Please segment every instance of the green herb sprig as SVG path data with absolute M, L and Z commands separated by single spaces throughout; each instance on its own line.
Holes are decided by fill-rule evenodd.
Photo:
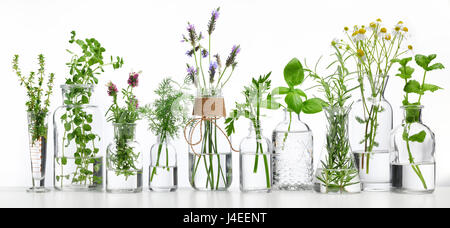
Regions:
M 258 163 L 259 159 L 258 154 L 262 154 L 264 161 L 266 177 L 266 184 L 267 188 L 271 188 L 271 183 L 269 166 L 268 161 L 267 154 L 263 154 L 263 146 L 261 142 L 262 138 L 261 121 L 261 108 L 267 108 L 268 103 L 266 98 L 269 93 L 271 82 L 269 79 L 271 72 L 263 76 L 259 76 L 259 78 L 253 78 L 250 86 L 245 86 L 243 93 L 245 97 L 245 103 L 235 103 L 236 108 L 230 112 L 230 116 L 225 120 L 227 136 L 231 136 L 235 131 L 235 122 L 241 117 L 247 118 L 251 121 L 256 133 L 256 149 L 255 162 L 253 172 L 257 174 L 258 167 Z
M 164 144 L 171 138 L 175 138 L 179 132 L 189 120 L 188 112 L 185 108 L 185 102 L 192 100 L 192 96 L 188 95 L 187 91 L 189 91 L 185 83 L 181 85 L 170 78 L 164 78 L 158 87 L 154 92 L 159 98 L 154 101 L 151 105 L 147 105 L 139 109 L 139 111 L 148 122 L 151 131 L 160 138 L 157 157 L 156 166 L 160 166 L 160 158 Z M 152 180 L 157 173 L 156 167 L 154 167 L 151 173 L 150 180 Z M 169 157 L 166 156 L 165 168 L 169 169 Z M 166 153 L 168 153 L 167 148 L 166 146 Z
M 45 58 L 43 54 L 38 54 L 39 69 L 35 72 L 30 72 L 28 77 L 23 76 L 19 66 L 19 55 L 15 54 L 13 58 L 12 65 L 13 70 L 19 79 L 21 86 L 24 86 L 27 91 L 28 99 L 26 103 L 27 110 L 31 115 L 32 121 L 30 124 L 29 129 L 31 130 L 32 144 L 33 144 L 41 138 L 47 139 L 47 135 L 48 129 L 45 123 L 45 119 L 49 111 L 50 101 L 50 97 L 53 91 L 53 86 L 55 74 L 51 72 L 47 78 L 47 89 L 44 91 L 43 87 L 45 82 L 46 75 L 45 70 Z
M 62 146 L 67 148 L 71 142 L 75 143 L 77 148 L 74 154 L 77 171 L 72 174 L 72 183 L 85 184 L 102 183 L 101 178 L 94 176 L 94 171 L 98 171 L 102 165 L 95 158 L 100 149 L 94 143 L 101 139 L 92 130 L 93 115 L 86 112 L 83 106 L 89 104 L 92 94 L 92 89 L 85 86 L 98 84 L 98 76 L 104 71 L 104 67 L 110 65 L 115 69 L 122 67 L 123 63 L 123 58 L 119 57 L 111 58 L 111 62 L 108 63 L 104 61 L 103 54 L 106 50 L 95 38 L 80 39 L 76 39 L 76 32 L 72 30 L 69 44 L 76 44 L 81 50 L 80 55 L 68 49 L 66 51 L 72 55 L 70 62 L 66 63 L 69 68 L 70 77 L 66 78 L 65 85 L 71 86 L 65 94 L 64 103 L 66 106 L 66 113 L 60 117 L 65 129 Z M 67 159 L 65 156 L 63 148 L 61 158 L 56 160 L 61 166 L 61 175 L 56 176 L 57 181 L 63 178 L 69 179 L 71 175 L 64 175 L 63 165 L 67 165 Z M 90 170 L 89 165 L 94 165 L 94 170 Z M 61 181 L 61 187 L 63 187 L 63 181 Z
M 444 65 L 440 63 L 435 63 L 431 65 L 431 62 L 436 58 L 436 54 L 426 55 L 417 54 L 414 59 L 417 65 L 421 67 L 424 71 L 421 84 L 418 80 L 411 79 L 415 69 L 407 65 L 412 59 L 412 57 L 391 60 L 394 63 L 400 63 L 399 73 L 395 75 L 404 80 L 405 84 L 403 91 L 405 92 L 402 104 L 404 105 L 406 114 L 403 133 L 402 137 L 406 144 L 410 163 L 414 171 L 418 176 L 422 183 L 424 190 L 428 188 L 419 166 L 420 165 L 416 165 L 410 149 L 410 142 L 423 143 L 427 135 L 425 131 L 423 130 L 415 134 L 411 135 L 410 129 L 412 124 L 420 120 L 420 110 L 416 106 L 421 106 L 421 99 L 425 92 L 434 92 L 443 88 L 436 85 L 426 83 L 426 77 L 428 72 L 440 69 L 444 69 Z M 418 95 L 418 100 L 414 102 L 411 102 L 411 97 L 412 93 Z

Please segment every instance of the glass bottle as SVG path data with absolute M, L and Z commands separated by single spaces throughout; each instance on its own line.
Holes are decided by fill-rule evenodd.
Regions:
M 142 191 L 143 157 L 140 145 L 136 140 L 136 124 L 118 123 L 113 123 L 114 131 L 114 141 L 107 146 L 106 183 L 106 192 L 127 192 L 134 193 Z
M 32 183 L 32 187 L 26 190 L 29 192 L 42 193 L 50 191 L 49 189 L 45 187 L 46 164 L 47 154 L 47 139 L 48 131 L 47 114 L 40 113 L 37 115 L 32 112 L 27 112 L 28 122 L 28 128 L 30 157 L 31 163 Z
M 177 156 L 175 147 L 171 143 L 171 138 L 166 135 L 164 136 L 158 136 L 157 141 L 151 148 L 150 153 L 149 181 L 149 189 L 152 191 L 170 191 L 168 192 L 176 191 L 177 187 L 177 177 L 178 179 L 177 170 Z
M 91 101 L 94 90 L 94 85 L 62 85 L 63 105 L 56 109 L 53 116 L 54 128 L 54 186 L 56 190 L 64 190 L 87 191 L 85 190 L 99 191 L 103 191 L 103 165 L 102 132 L 103 113 L 99 109 L 97 105 L 91 104 Z
M 345 107 L 325 107 L 324 111 L 327 121 L 326 141 L 322 155 L 314 176 L 314 191 L 321 193 L 359 193 L 361 190 L 358 171 L 352 151 L 350 147 L 350 143 L 348 137 L 348 117 L 349 109 Z
M 402 106 L 404 114 L 404 119 L 401 125 L 397 127 L 391 132 L 390 148 L 391 182 L 391 191 L 406 193 L 410 192 L 417 193 L 432 193 L 435 188 L 435 175 L 436 171 L 435 164 L 435 138 L 434 134 L 426 125 L 422 123 L 422 112 L 423 106 L 417 105 Z
M 289 112 L 285 109 L 285 120 L 279 123 L 273 132 L 272 143 L 273 141 L 273 183 L 272 188 L 278 190 L 308 190 L 312 189 L 313 171 L 313 135 L 308 125 L 302 122 L 299 115 L 297 115 L 293 112 Z
M 243 138 L 240 144 L 240 191 L 252 191 L 269 192 L 272 184 L 271 153 L 271 142 L 265 137 L 263 135 L 260 123 L 254 123 L 250 120 L 249 134 L 247 137 Z
M 232 178 L 232 166 L 231 141 L 225 134 L 225 106 L 224 99 L 220 91 L 208 91 L 205 93 L 199 93 L 195 99 L 194 110 L 194 117 L 188 132 L 187 137 L 189 155 L 189 180 L 192 187 L 197 190 L 203 190 L 220 191 L 227 190 L 231 184 Z
M 353 104 L 349 116 L 349 134 L 350 144 L 354 154 L 359 173 L 363 191 L 388 191 L 390 187 L 389 146 L 389 136 L 393 126 L 393 113 L 391 105 L 384 97 L 384 90 L 377 92 L 369 86 L 369 82 L 364 82 L 363 89 L 362 98 Z M 387 76 L 383 78 L 386 86 L 388 78 Z

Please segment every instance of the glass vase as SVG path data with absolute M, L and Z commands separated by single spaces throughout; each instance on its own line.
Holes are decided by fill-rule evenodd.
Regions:
M 308 190 L 312 189 L 313 171 L 313 135 L 308 125 L 302 122 L 299 115 L 296 115 L 295 113 L 284 110 L 285 114 L 284 121 L 278 124 L 273 133 L 272 141 L 273 143 L 273 182 L 272 189 L 281 190 Z
M 321 157 L 321 159 L 316 170 L 314 180 L 314 191 L 321 193 L 359 193 L 361 190 L 361 183 L 360 185 L 358 170 L 356 166 L 354 157 L 350 147 L 350 143 L 348 137 L 348 117 L 349 109 L 344 107 L 325 107 L 324 111 L 327 121 L 326 142 Z
M 103 114 L 96 105 L 91 104 L 92 97 L 94 90 L 94 85 L 62 85 L 63 105 L 56 109 L 53 116 L 54 128 L 54 186 L 56 190 L 89 191 L 103 191 L 103 160 L 101 139 L 102 137 L 102 130 Z
M 189 132 L 186 139 L 189 145 L 189 180 L 192 187 L 197 190 L 223 191 L 228 189 L 231 184 L 232 178 L 232 165 L 231 142 L 224 132 L 225 126 L 225 108 L 224 99 L 220 93 L 203 93 L 195 98 L 194 111 L 194 118 L 190 123 Z
M 377 92 L 372 89 L 366 81 L 363 85 L 362 98 L 353 104 L 349 116 L 349 134 L 350 144 L 354 154 L 359 173 L 360 180 L 364 191 L 388 191 L 390 187 L 389 135 L 393 125 L 393 113 L 391 105 L 384 97 L 384 90 Z M 388 77 L 384 77 L 384 82 L 387 86 Z
M 142 186 L 143 162 L 142 151 L 139 144 L 136 140 L 136 124 L 121 124 L 114 123 L 114 141 L 107 146 L 106 165 L 106 191 L 113 193 L 134 193 L 142 191 Z
M 415 105 L 403 106 L 404 118 L 402 124 L 394 129 L 391 134 L 390 146 L 391 184 L 391 190 L 403 193 L 432 193 L 435 188 L 435 175 L 436 171 L 435 164 L 435 138 L 434 134 L 427 126 L 422 123 L 422 112 L 423 106 Z
M 171 192 L 177 190 L 177 177 L 178 179 L 177 170 L 177 156 L 175 147 L 172 145 L 170 136 L 165 135 L 163 136 L 159 136 L 156 143 L 151 147 L 150 154 L 149 181 L 149 189 L 152 191 L 167 191 Z
M 47 152 L 47 142 L 48 130 L 47 115 L 42 113 L 36 114 L 32 112 L 28 112 L 27 116 L 28 118 L 28 124 L 29 146 L 30 157 L 31 163 L 32 183 L 32 187 L 26 190 L 28 191 L 26 192 L 43 193 L 50 191 L 49 189 L 45 187 L 46 164 Z
M 249 135 L 243 139 L 240 144 L 240 190 L 246 192 L 254 191 L 261 192 L 269 192 L 272 184 L 271 171 L 272 173 L 271 164 L 271 142 L 265 137 L 263 135 L 260 123 L 255 123 L 250 120 Z

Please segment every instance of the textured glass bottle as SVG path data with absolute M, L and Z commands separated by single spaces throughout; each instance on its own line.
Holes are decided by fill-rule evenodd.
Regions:
M 396 192 L 401 192 L 405 193 L 409 192 L 420 193 L 432 193 L 435 188 L 435 138 L 434 134 L 427 126 L 422 123 L 422 112 L 423 106 L 413 105 L 402 106 L 404 113 L 404 119 L 401 125 L 395 128 L 391 134 L 390 146 L 391 172 L 392 190 Z
M 279 123 L 273 132 L 273 136 L 272 140 L 273 144 L 273 184 L 272 188 L 278 190 L 308 190 L 312 188 L 313 170 L 313 135 L 308 125 L 307 125 L 300 120 L 300 116 L 292 112 L 287 112 L 285 109 L 285 120 Z
M 354 157 L 350 147 L 350 143 L 348 137 L 348 117 L 349 109 L 340 107 L 327 107 L 323 109 L 326 116 L 327 122 L 326 142 L 321 157 L 321 159 L 316 170 L 314 178 L 314 191 L 322 193 L 359 193 L 361 190 L 361 183 L 360 185 L 358 170 L 356 166 Z
M 108 145 L 106 159 L 107 157 L 106 172 L 106 192 L 141 192 L 142 190 L 143 159 L 142 152 L 140 145 L 136 140 L 136 124 L 118 124 L 114 123 L 114 141 Z
M 224 99 L 220 92 L 213 92 L 201 93 L 195 98 L 194 111 L 194 118 L 190 128 L 187 138 L 189 144 L 189 178 L 191 186 L 197 190 L 227 190 L 231 184 L 232 178 L 232 158 L 230 144 L 224 132 L 225 126 L 225 110 Z
M 255 126 L 250 120 L 249 135 L 243 139 L 240 144 L 240 191 L 257 191 L 266 192 L 270 191 L 272 182 L 271 155 L 271 142 L 265 137 L 263 135 L 260 123 Z
M 47 115 L 36 115 L 29 111 L 27 115 L 28 119 L 29 148 L 31 164 L 32 182 L 32 187 L 26 190 L 30 192 L 42 193 L 50 191 L 48 188 L 45 188 L 46 162 L 47 154 L 47 138 L 48 132 Z M 36 136 L 42 132 L 45 132 L 45 136 Z
M 158 137 L 157 142 L 151 147 L 150 154 L 149 181 L 149 189 L 153 191 L 175 191 L 177 188 L 177 180 L 178 176 L 177 173 L 177 158 L 176 151 L 175 147 L 171 144 L 171 138 L 167 136 Z
M 349 134 L 350 144 L 355 157 L 363 190 L 368 191 L 388 191 L 390 187 L 389 158 L 389 136 L 392 129 L 393 113 L 392 108 L 388 101 L 384 98 L 384 91 L 378 92 L 372 90 L 367 82 L 363 86 L 364 88 L 363 97 L 353 104 L 349 116 Z M 387 83 L 389 77 L 385 77 L 384 83 Z
M 94 89 L 93 85 L 62 85 L 63 105 L 56 109 L 53 117 L 54 127 L 54 187 L 58 190 L 94 190 L 99 191 L 103 190 L 103 160 L 101 139 L 103 116 L 97 106 L 90 103 Z

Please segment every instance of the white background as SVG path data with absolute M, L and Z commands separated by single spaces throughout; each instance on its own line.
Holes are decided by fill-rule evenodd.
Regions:
M 64 65 L 71 58 L 65 50 L 71 47 L 68 42 L 71 30 L 76 30 L 79 38 L 94 37 L 100 41 L 107 50 L 107 54 L 123 56 L 125 60 L 124 68 L 116 71 L 109 70 L 102 75 L 96 91 L 97 103 L 105 111 L 111 100 L 107 97 L 105 84 L 111 79 L 120 87 L 125 87 L 129 71 L 143 70 L 136 92 L 141 104 L 152 102 L 155 97 L 152 92 L 163 77 L 171 76 L 180 81 L 185 76 L 186 44 L 179 41 L 188 21 L 196 25 L 197 30 L 205 30 L 212 10 L 218 6 L 222 7 L 214 38 L 214 50 L 219 50 L 223 57 L 227 56 L 233 44 L 240 44 L 242 49 L 237 59 L 239 63 L 234 75 L 225 91 L 227 107 L 230 111 L 236 100 L 242 100 L 240 93 L 242 86 L 249 83 L 252 77 L 272 71 L 272 86 L 283 86 L 282 72 L 285 64 L 293 57 L 306 58 L 311 66 L 320 55 L 328 56 L 331 52 L 330 43 L 333 38 L 343 36 L 343 26 L 367 24 L 377 18 L 382 18 L 385 25 L 390 28 L 400 20 L 405 22 L 412 35 L 407 42 L 413 45 L 416 53 L 438 54 L 438 60 L 450 69 L 450 7 L 449 0 L 387 0 L 367 1 L 355 0 L 275 1 L 251 0 L 227 1 L 210 0 L 174 1 L 145 1 L 131 0 L 123 1 L 101 0 L 54 1 L 48 0 L 1 0 L 0 5 L 0 108 L 0 186 L 26 186 L 31 184 L 25 106 L 25 90 L 20 86 L 16 77 L 11 70 L 12 54 L 20 54 L 22 71 L 26 73 L 37 68 L 36 56 L 41 52 L 46 56 L 48 72 L 56 72 L 56 86 L 52 101 L 51 111 L 61 104 L 60 86 L 69 72 Z M 447 89 L 424 97 L 424 122 L 436 133 L 437 147 L 437 177 L 439 185 L 450 185 L 450 155 L 448 151 L 450 144 L 450 123 L 448 119 L 450 92 L 450 83 L 447 70 L 441 70 L 428 77 L 430 83 L 437 84 Z M 310 126 L 314 133 L 314 151 L 316 159 L 320 154 L 324 136 L 324 114 L 303 115 L 302 119 Z M 385 95 L 394 108 L 394 126 L 401 122 L 402 81 L 392 77 Z M 176 141 L 181 186 L 188 186 L 187 175 L 187 147 L 182 139 Z M 141 121 L 138 132 L 138 139 L 145 151 L 144 166 L 148 167 L 150 146 L 155 142 L 155 136 L 146 130 L 146 123 Z M 270 112 L 264 122 L 265 135 L 269 138 L 273 128 L 283 117 L 282 111 Z M 247 134 L 247 122 L 242 119 L 233 140 L 236 148 L 241 138 Z M 50 139 L 47 183 L 52 186 L 53 147 Z M 233 188 L 238 188 L 238 155 L 234 154 L 233 162 L 234 172 Z M 105 122 L 106 141 L 110 142 L 112 128 Z

